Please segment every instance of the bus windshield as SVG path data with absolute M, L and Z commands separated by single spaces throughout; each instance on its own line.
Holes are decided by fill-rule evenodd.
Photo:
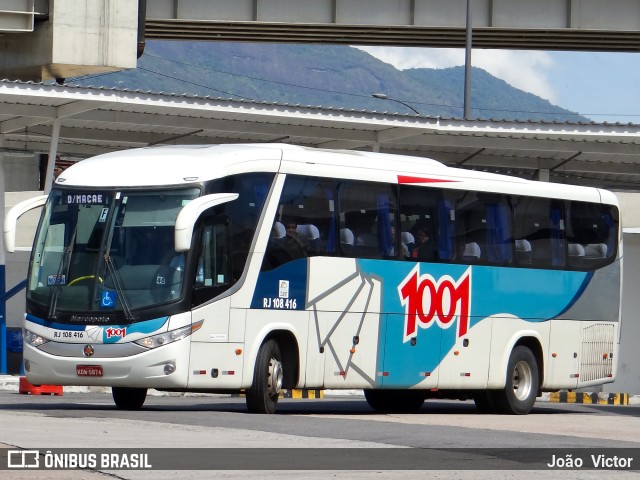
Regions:
M 167 189 L 148 191 L 67 190 L 58 188 L 52 191 L 36 237 L 27 288 L 27 300 L 33 307 L 43 311 L 49 319 L 59 319 L 59 313 L 96 312 L 103 314 L 119 312 L 131 321 L 131 309 L 139 309 L 174 301 L 181 296 L 184 277 L 185 253 L 174 251 L 174 227 L 178 212 L 192 199 L 201 194 L 198 188 Z

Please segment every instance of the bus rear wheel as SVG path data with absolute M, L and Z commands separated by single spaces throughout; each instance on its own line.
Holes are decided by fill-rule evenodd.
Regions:
M 508 361 L 506 384 L 504 389 L 493 392 L 493 401 L 496 409 L 499 413 L 520 415 L 529 413 L 535 403 L 539 386 L 539 381 L 538 366 L 534 355 L 528 347 L 520 345 L 514 348 Z
M 251 413 L 270 414 L 275 413 L 284 378 L 281 352 L 278 343 L 274 340 L 267 340 L 260 348 L 256 361 L 252 385 L 246 392 L 246 400 L 248 409 Z
M 129 410 L 136 410 L 141 408 L 146 400 L 147 392 L 147 388 L 112 387 L 112 396 L 116 406 L 120 409 Z
M 365 397 L 370 407 L 380 413 L 414 413 L 419 411 L 424 402 L 426 395 L 424 391 L 416 390 L 364 390 Z

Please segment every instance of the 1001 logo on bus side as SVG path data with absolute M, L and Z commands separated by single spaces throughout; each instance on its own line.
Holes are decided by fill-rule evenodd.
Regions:
M 401 302 L 405 309 L 405 322 L 403 338 L 404 343 L 417 336 L 417 327 L 426 329 L 432 326 L 435 321 L 442 328 L 449 328 L 457 319 L 458 329 L 457 336 L 461 337 L 467 333 L 469 326 L 469 318 L 471 303 L 471 266 L 456 282 L 450 275 L 444 275 L 437 280 L 430 274 L 420 275 L 420 264 L 417 264 L 397 288 Z

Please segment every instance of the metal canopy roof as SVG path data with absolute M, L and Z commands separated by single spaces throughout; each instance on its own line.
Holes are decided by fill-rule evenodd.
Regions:
M 7 153 L 49 153 L 51 140 L 59 134 L 57 152 L 64 158 L 78 159 L 115 150 L 158 144 L 203 144 L 245 142 L 283 142 L 317 147 L 368 150 L 433 158 L 449 165 L 510 174 L 527 178 L 537 178 L 540 172 L 554 182 L 599 186 L 616 190 L 640 190 L 640 125 L 622 124 L 518 122 L 494 120 L 462 120 L 399 114 L 253 102 L 216 98 L 111 89 L 53 85 L 0 80 L 0 151 Z

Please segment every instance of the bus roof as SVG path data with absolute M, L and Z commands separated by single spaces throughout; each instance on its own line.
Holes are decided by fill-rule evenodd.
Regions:
M 228 175 L 253 171 L 276 172 L 305 175 L 435 186 L 446 188 L 499 192 L 617 204 L 616 197 L 612 193 L 593 188 L 534 181 L 509 176 L 449 167 L 435 160 L 427 158 L 350 150 L 333 150 L 284 144 L 224 144 L 220 145 L 202 145 L 150 147 L 113 152 L 88 158 L 71 166 L 56 179 L 56 184 L 62 186 L 109 187 L 135 187 L 194 184 Z

